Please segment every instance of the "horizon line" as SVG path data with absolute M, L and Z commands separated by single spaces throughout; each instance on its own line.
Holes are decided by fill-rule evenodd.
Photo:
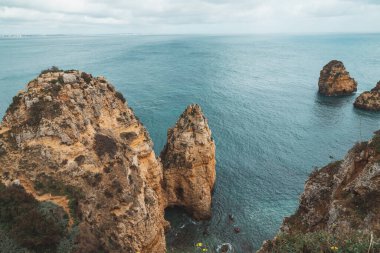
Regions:
M 373 35 L 380 34 L 380 30 L 379 32 L 267 32 L 269 33 L 263 32 L 250 32 L 244 33 L 246 32 L 236 33 L 35 33 L 27 34 L 29 33 L 0 34 L 0 37 L 19 37 L 48 36 L 110 36 L 114 35 L 143 36 L 192 36 L 196 35 L 213 36 L 227 36 L 250 35 L 358 35 Z

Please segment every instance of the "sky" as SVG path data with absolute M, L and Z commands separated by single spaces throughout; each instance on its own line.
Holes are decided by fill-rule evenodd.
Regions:
M 371 33 L 380 32 L 380 0 L 0 0 L 0 34 L 101 34 L 122 33 L 145 34 L 208 34 L 263 33 Z

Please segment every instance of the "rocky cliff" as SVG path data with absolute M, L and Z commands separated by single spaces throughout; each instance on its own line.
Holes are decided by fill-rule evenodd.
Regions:
M 164 169 L 164 186 L 168 202 L 168 206 L 182 206 L 193 218 L 199 220 L 211 218 L 211 196 L 215 181 L 215 145 L 211 136 L 211 132 L 208 126 L 207 121 L 198 105 L 189 105 L 182 114 L 174 127 L 168 130 L 167 142 L 161 154 L 161 158 Z
M 328 64 L 324 66 L 320 73 L 319 84 L 318 82 L 319 89 L 319 93 L 328 96 L 347 95 L 351 94 L 357 90 L 357 82 L 352 78 L 351 78 L 344 65 L 341 61 L 333 60 L 328 63 Z
M 380 236 L 380 131 L 368 142 L 358 143 L 351 149 L 343 160 L 332 163 L 312 173 L 306 183 L 304 191 L 301 197 L 298 209 L 294 215 L 284 219 L 280 232 L 274 240 L 266 242 L 260 252 L 282 252 L 286 248 L 294 250 L 300 249 L 304 252 L 332 252 L 340 250 L 339 252 L 380 252 L 380 245 L 378 240 Z M 372 236 L 372 247 L 370 244 Z
M 361 109 L 375 111 L 380 111 L 380 80 L 375 87 L 370 91 L 366 91 L 362 93 L 359 97 L 357 97 L 354 103 L 354 107 Z
M 168 225 L 164 218 L 164 209 L 168 203 L 173 204 L 172 199 L 166 200 L 167 195 L 163 188 L 163 169 L 152 148 L 153 144 L 147 131 L 128 106 L 123 96 L 103 77 L 93 77 L 89 74 L 78 71 L 61 71 L 56 68 L 42 72 L 40 76 L 28 83 L 26 91 L 22 91 L 16 96 L 7 111 L 0 128 L 0 170 L 1 182 L 7 186 L 18 185 L 30 196 L 41 202 L 51 202 L 66 212 L 67 226 L 61 234 L 62 240 L 52 247 L 58 252 L 129 252 L 158 253 L 165 252 L 165 241 L 164 228 Z M 208 129 L 199 107 L 189 107 L 194 108 L 196 120 L 192 121 L 194 132 L 189 131 L 189 138 L 193 140 L 191 151 L 199 152 L 199 159 L 194 153 L 191 160 L 185 160 L 187 168 L 203 167 L 202 159 L 214 156 L 214 144 L 207 150 L 203 130 Z M 209 208 L 200 209 L 201 203 L 208 207 L 211 201 L 209 193 L 195 191 L 194 195 L 205 198 L 194 202 L 194 210 L 199 211 L 196 217 L 210 216 Z M 215 178 L 215 171 L 211 174 L 200 174 L 192 176 L 202 176 L 201 180 L 211 181 L 206 185 L 210 191 Z M 166 157 L 186 157 L 191 153 L 181 154 L 166 150 Z M 25 242 L 25 238 L 21 238 L 20 244 L 30 249 L 36 249 Z M 192 191 L 183 191 L 183 198 L 192 197 Z M 205 215 L 200 214 L 204 209 Z

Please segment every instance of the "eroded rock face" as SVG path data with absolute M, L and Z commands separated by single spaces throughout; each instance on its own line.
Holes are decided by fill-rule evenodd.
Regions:
M 338 237 L 353 234 L 358 231 L 368 235 L 368 239 L 372 232 L 376 239 L 380 237 L 380 153 L 380 132 L 378 132 L 371 141 L 357 144 L 351 149 L 343 161 L 334 162 L 312 173 L 306 183 L 304 191 L 300 199 L 299 207 L 295 214 L 287 218 L 285 218 L 281 227 L 280 233 L 290 234 L 303 234 L 311 232 L 316 232 L 325 231 L 331 235 Z M 276 239 L 271 241 L 267 241 L 259 252 L 271 252 L 270 247 L 276 243 Z
M 116 92 L 113 86 L 102 77 L 95 78 L 83 72 L 71 71 L 67 73 L 56 71 L 42 74 L 27 85 L 27 90 L 18 94 L 7 111 L 0 128 L 0 180 L 6 184 L 20 184 L 39 201 L 51 201 L 63 207 L 70 219 L 70 231 L 76 231 L 70 252 L 165 252 L 164 227 L 166 223 L 163 216 L 166 201 L 161 188 L 163 176 L 161 163 L 157 159 L 152 148 L 153 144 L 146 130 L 126 104 L 121 94 Z
M 318 82 L 319 89 L 319 93 L 328 96 L 349 95 L 357 91 L 357 83 L 354 79 L 350 77 L 349 72 L 345 69 L 344 65 L 341 61 L 333 60 L 328 63 L 328 64 L 324 66 L 320 73 L 319 84 Z
M 189 105 L 180 117 L 175 126 L 168 130 L 167 144 L 161 154 L 161 158 L 164 169 L 164 186 L 168 202 L 168 206 L 179 206 L 184 207 L 191 216 L 197 220 L 208 219 L 211 217 L 211 196 L 215 181 L 215 145 L 211 136 L 211 132 L 208 126 L 207 121 L 198 105 Z
M 380 111 L 380 80 L 375 87 L 370 91 L 366 91 L 362 93 L 359 97 L 357 97 L 354 103 L 354 105 L 356 108 L 373 111 Z

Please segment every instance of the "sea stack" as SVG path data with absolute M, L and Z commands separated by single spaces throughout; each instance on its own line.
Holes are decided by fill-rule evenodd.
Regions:
M 380 80 L 375 87 L 370 91 L 366 91 L 362 93 L 359 97 L 357 97 L 354 103 L 354 105 L 356 108 L 373 111 L 380 111 Z
M 278 235 L 272 241 L 266 241 L 259 253 L 280 252 L 286 248 L 291 252 L 311 252 L 315 250 L 319 252 L 330 252 L 332 246 L 339 248 L 343 246 L 353 247 L 362 244 L 365 251 L 358 250 L 354 252 L 366 252 L 370 246 L 370 238 L 373 237 L 373 242 L 377 241 L 380 236 L 380 182 L 379 178 L 380 172 L 380 131 L 369 141 L 356 144 L 348 153 L 343 161 L 337 161 L 311 173 L 305 185 L 298 209 L 294 215 L 284 219 Z M 378 252 L 379 246 L 372 252 Z M 301 251 L 295 248 L 301 246 Z M 331 238 L 335 239 L 332 245 Z
M 357 82 L 352 78 L 350 76 L 348 70 L 347 72 L 344 65 L 341 61 L 333 60 L 328 63 L 328 64 L 324 66 L 320 73 L 319 84 L 318 82 L 319 89 L 319 93 L 328 96 L 332 96 L 349 95 L 357 91 Z
M 163 190 L 164 181 L 162 165 L 152 149 L 153 144 L 146 129 L 128 106 L 123 96 L 103 77 L 96 77 L 81 71 L 62 71 L 54 67 L 43 72 L 35 79 L 28 83 L 26 90 L 15 96 L 4 117 L 0 129 L 0 203 L 13 203 L 18 212 L 9 212 L 9 207 L 0 206 L 2 212 L 8 213 L 13 219 L 6 219 L 11 227 L 21 228 L 22 233 L 15 235 L 14 231 L 0 230 L 2 234 L 18 242 L 19 246 L 42 252 L 47 249 L 59 252 L 88 252 L 165 253 L 166 249 L 164 229 L 169 228 L 163 214 L 167 204 L 183 205 L 198 219 L 210 217 L 211 192 L 215 179 L 215 148 L 208 126 L 199 106 L 193 105 L 186 110 L 175 127 L 169 131 L 169 141 L 162 156 L 166 166 L 166 186 Z M 57 213 L 66 215 L 55 215 L 46 226 L 41 222 L 25 230 L 25 224 L 17 216 L 20 210 L 24 212 L 23 207 L 7 200 L 15 191 L 24 193 L 26 199 L 33 199 L 32 205 L 43 204 L 44 208 L 38 209 L 33 215 L 42 219 L 47 211 L 44 203 L 49 202 L 49 206 L 53 205 Z M 24 219 L 24 221 L 33 223 L 33 219 Z M 54 228 L 54 234 L 45 232 Z
M 211 218 L 211 197 L 215 181 L 215 145 L 205 117 L 202 112 L 200 106 L 195 104 L 187 107 L 178 120 L 174 127 L 168 129 L 167 142 L 161 154 L 161 158 L 164 170 L 164 186 L 167 196 L 168 206 L 182 206 L 195 220 L 203 220 Z

